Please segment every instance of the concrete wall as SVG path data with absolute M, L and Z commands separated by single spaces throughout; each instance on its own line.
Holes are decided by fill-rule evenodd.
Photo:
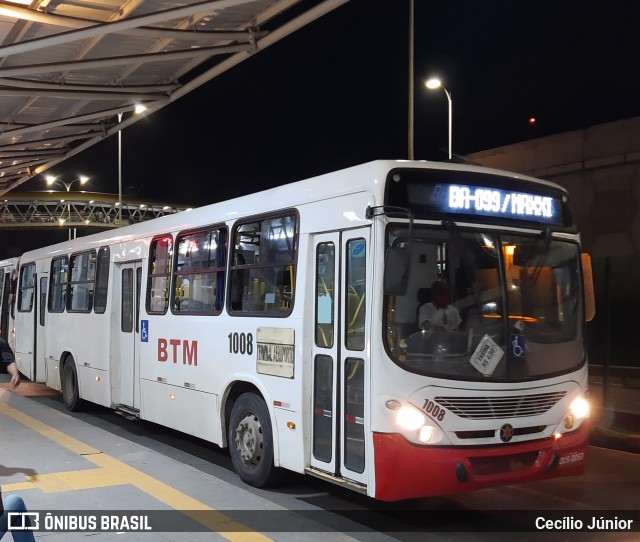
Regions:
M 584 130 L 564 133 L 479 152 L 468 155 L 470 162 L 482 165 L 526 174 L 556 182 L 569 191 L 577 222 L 581 230 L 585 250 L 591 253 L 593 257 L 640 256 L 640 116 L 591 127 Z

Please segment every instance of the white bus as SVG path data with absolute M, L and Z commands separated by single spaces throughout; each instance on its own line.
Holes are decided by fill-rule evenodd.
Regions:
M 565 190 L 555 184 L 506 172 L 461 165 L 406 161 L 376 161 L 224 202 L 27 252 L 20 259 L 15 308 L 16 356 L 21 373 L 60 391 L 67 409 L 75 410 L 88 400 L 229 448 L 235 471 L 245 483 L 262 488 L 274 482 L 281 468 L 312 475 L 386 501 L 458 492 L 583 472 L 588 439 L 587 364 L 584 337 L 585 320 L 593 315 L 591 281 Z M 420 322 L 423 306 L 430 302 L 458 313 L 455 322 Z

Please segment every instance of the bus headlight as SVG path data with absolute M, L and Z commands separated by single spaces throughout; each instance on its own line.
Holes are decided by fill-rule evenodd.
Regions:
M 444 437 L 443 431 L 438 427 L 423 413 L 418 409 L 410 405 L 403 405 L 395 409 L 395 423 L 399 428 L 402 435 L 410 441 L 417 444 L 435 444 L 441 442 Z M 392 408 L 388 404 L 387 408 Z
M 590 407 L 589 403 L 582 395 L 573 400 L 569 408 L 569 414 L 579 420 L 589 417 L 590 413 Z
M 436 433 L 436 428 L 430 425 L 425 425 L 420 428 L 418 437 L 421 442 L 427 444 L 433 440 Z
M 556 429 L 555 439 L 559 438 L 564 433 L 578 429 L 581 425 L 583 420 L 589 417 L 590 413 L 590 405 L 587 399 L 582 394 L 572 401 L 563 419 Z
M 408 431 L 417 430 L 425 424 L 426 418 L 420 411 L 413 407 L 409 406 L 403 406 L 396 412 L 396 424 L 401 428 Z

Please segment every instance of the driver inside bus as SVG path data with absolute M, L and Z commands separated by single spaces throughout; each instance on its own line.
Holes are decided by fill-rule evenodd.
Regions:
M 449 296 L 447 286 L 441 281 L 435 281 L 431 287 L 431 301 L 420 306 L 418 313 L 418 324 L 421 329 L 432 329 L 438 331 L 456 331 L 461 323 L 462 319 L 457 309 L 449 303 Z

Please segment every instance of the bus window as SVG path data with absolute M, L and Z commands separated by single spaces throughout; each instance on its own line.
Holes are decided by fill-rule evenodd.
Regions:
M 33 302 L 35 286 L 35 262 L 22 267 L 20 273 L 20 283 L 18 294 L 18 312 L 31 312 L 33 306 Z
M 293 214 L 265 219 L 236 225 L 233 236 L 234 244 L 230 277 L 230 294 L 229 309 L 231 313 L 245 312 L 285 316 L 291 312 L 293 305 L 297 248 L 297 215 Z
M 133 269 L 122 269 L 121 314 L 121 331 L 127 333 L 131 333 L 133 329 L 134 316 L 133 312 L 134 308 L 133 289 Z
M 169 289 L 172 257 L 173 251 L 173 239 L 169 234 L 152 240 L 150 251 L 150 265 L 147 295 L 147 312 L 151 314 L 165 314 L 167 310 L 169 302 Z
M 104 313 L 106 309 L 108 290 L 109 273 L 110 255 L 110 251 L 109 247 L 101 247 L 98 253 L 96 272 L 96 282 L 94 308 L 94 312 L 98 314 Z
M 317 246 L 316 263 L 316 289 L 316 321 L 315 342 L 317 346 L 328 348 L 333 348 L 334 326 L 333 320 L 335 297 L 335 245 L 331 242 L 322 243 Z
M 331 356 L 319 355 L 315 358 L 314 369 L 314 384 L 313 407 L 314 418 L 313 429 L 313 454 L 315 458 L 328 463 L 332 458 L 333 402 L 332 404 L 333 392 L 333 364 Z
M 347 260 L 346 264 L 347 282 L 345 321 L 345 346 L 351 350 L 364 350 L 365 338 L 365 314 L 366 302 L 365 298 L 366 274 L 366 248 L 364 239 L 359 238 L 347 241 Z
M 226 242 L 226 230 L 213 229 L 194 233 L 184 234 L 178 237 L 176 242 L 177 252 L 174 275 L 172 302 L 172 309 L 174 313 L 218 314 L 221 310 L 224 285 Z
M 69 267 L 70 270 L 69 285 L 67 300 L 67 312 L 90 312 L 93 304 L 93 296 L 95 284 L 96 262 L 96 251 L 90 251 L 71 255 Z
M 48 312 L 63 312 L 66 305 L 67 281 L 67 269 L 68 271 L 67 256 L 52 259 L 50 274 L 50 283 L 48 301 Z
M 364 384 L 364 360 L 355 358 L 346 358 L 344 368 L 344 380 L 346 385 L 344 441 L 344 463 L 347 468 L 355 472 L 364 473 L 365 463 Z

